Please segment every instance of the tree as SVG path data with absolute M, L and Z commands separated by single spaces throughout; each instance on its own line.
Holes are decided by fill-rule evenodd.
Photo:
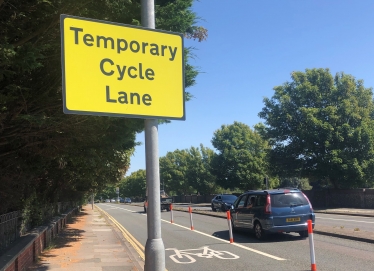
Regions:
M 267 141 L 262 139 L 260 135 L 245 124 L 239 122 L 235 122 L 230 125 L 222 125 L 220 129 L 215 131 L 212 140 L 212 144 L 218 151 L 213 160 L 213 171 L 217 178 L 217 183 L 225 188 L 231 189 L 238 188 L 243 190 L 252 189 L 257 189 L 263 187 L 263 180 L 267 173 L 268 169 L 267 158 L 268 145 Z
M 216 192 L 217 186 L 215 181 L 216 177 L 211 172 L 211 162 L 214 154 L 213 150 L 205 147 L 201 143 L 200 148 L 192 147 L 190 149 L 180 150 L 176 150 L 172 152 L 168 152 L 165 156 L 160 158 L 160 175 L 161 183 L 165 185 L 166 189 L 169 193 L 176 192 L 174 193 L 184 195 L 192 193 L 209 194 Z
M 205 148 L 201 143 L 200 148 L 191 147 L 188 151 L 187 160 L 188 166 L 186 176 L 187 181 L 195 190 L 201 194 L 211 194 L 217 191 L 217 187 L 216 180 L 216 176 L 212 174 L 211 169 L 211 163 L 214 156 L 214 151 L 206 147 Z
M 133 197 L 144 198 L 146 195 L 146 171 L 144 170 L 138 170 L 138 171 L 131 173 L 131 175 L 124 178 L 119 185 L 120 193 L 123 197 Z
M 109 184 L 116 185 L 127 170 L 130 163 L 130 158 L 136 144 L 135 133 L 143 131 L 144 123 L 142 119 L 100 117 L 77 115 L 63 115 L 62 110 L 61 77 L 60 14 L 65 14 L 136 25 L 140 25 L 140 1 L 104 0 L 64 1 L 54 0 L 44 1 L 34 0 L 26 1 L 17 0 L 13 1 L 0 1 L 0 167 L 1 171 L 0 182 L 0 214 L 9 211 L 22 209 L 30 195 L 35 195 L 33 204 L 61 201 L 75 201 L 83 198 L 92 191 L 99 191 Z M 156 28 L 184 33 L 187 38 L 202 40 L 206 38 L 208 32 L 196 25 L 197 15 L 190 10 L 193 0 L 157 0 L 156 5 Z M 193 85 L 197 74 L 196 68 L 188 64 L 189 51 L 186 50 L 185 87 Z M 192 95 L 187 93 L 187 98 Z
M 353 76 L 342 73 L 337 73 L 334 78 L 328 69 L 306 69 L 306 72 L 293 72 L 291 76 L 292 80 L 274 88 L 275 93 L 271 99 L 265 97 L 264 102 L 265 106 L 258 115 L 265 120 L 265 127 L 263 131 L 263 136 L 268 139 L 272 147 L 271 152 L 271 165 L 282 175 L 307 177 L 310 181 L 319 180 L 327 180 L 336 188 L 359 187 L 373 185 L 374 155 L 374 143 L 373 139 L 374 125 L 373 119 L 374 113 L 372 88 L 365 88 L 362 80 L 356 80 Z
M 280 188 L 281 187 L 292 187 L 297 188 L 303 190 L 308 190 L 312 189 L 312 186 L 310 186 L 308 179 L 304 178 L 301 179 L 294 177 L 290 178 L 285 178 L 281 180 Z
M 194 192 L 194 190 L 186 177 L 188 169 L 188 159 L 187 161 L 188 153 L 186 150 L 178 150 L 178 149 L 172 152 L 168 152 L 164 157 L 161 157 L 159 161 L 160 165 L 160 179 L 161 183 L 165 185 L 165 189 L 170 195 L 173 192 L 179 195 L 185 195 Z

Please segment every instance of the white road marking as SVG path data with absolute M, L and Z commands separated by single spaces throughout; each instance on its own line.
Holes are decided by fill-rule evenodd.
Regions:
M 188 264 L 196 262 L 196 260 L 193 256 L 210 259 L 214 257 L 221 259 L 228 260 L 239 259 L 240 257 L 239 256 L 227 251 L 216 251 L 209 248 L 209 246 L 204 246 L 197 249 L 193 249 L 179 250 L 175 248 L 169 248 L 165 249 L 166 251 L 170 250 L 174 250 L 175 254 L 169 256 L 175 263 L 184 264 Z M 180 261 L 182 259 L 185 261 Z
M 193 232 L 198 233 L 205 236 L 221 241 L 229 244 L 234 245 L 243 249 L 259 254 L 276 260 L 287 260 L 264 252 L 247 247 L 236 243 L 229 243 L 231 242 L 214 236 L 212 236 L 203 232 L 197 231 L 198 230 L 193 230 Z M 169 224 L 173 225 L 186 229 L 190 231 L 190 228 L 175 223 L 171 224 L 170 221 L 165 220 L 161 219 L 161 221 L 163 221 Z
M 240 244 L 235 243 L 230 243 L 230 241 L 219 238 L 196 230 L 193 230 L 193 232 L 198 233 L 205 236 L 230 244 L 249 251 L 277 260 L 281 261 L 286 260 L 286 259 L 278 257 L 274 255 L 269 254 L 255 249 L 250 248 Z M 180 227 L 188 230 L 191 231 L 190 227 L 186 227 L 175 223 L 171 224 L 170 221 L 162 219 L 160 220 L 166 223 Z M 126 209 L 118 207 L 113 208 L 116 209 L 120 209 L 131 212 L 138 213 L 131 210 Z M 142 214 L 145 215 L 147 214 Z
M 327 218 L 317 216 L 315 217 L 319 219 L 334 220 L 339 221 L 354 222 L 365 223 L 374 224 L 374 220 L 373 222 L 365 221 L 351 220 L 343 219 Z

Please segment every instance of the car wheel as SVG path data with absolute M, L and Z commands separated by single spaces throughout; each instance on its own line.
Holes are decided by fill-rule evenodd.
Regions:
M 262 228 L 261 224 L 258 222 L 256 222 L 254 228 L 255 236 L 258 240 L 262 240 L 265 239 L 265 233 L 263 229 Z
M 215 212 L 216 210 L 216 209 L 212 203 L 211 208 L 213 209 L 211 210 Z
M 238 231 L 236 227 L 234 225 L 233 218 L 231 218 L 232 231 L 235 232 L 237 232 Z
M 144 213 L 147 213 L 146 207 L 144 207 Z
M 304 238 L 308 237 L 308 230 L 306 230 L 298 232 L 300 236 L 300 237 Z

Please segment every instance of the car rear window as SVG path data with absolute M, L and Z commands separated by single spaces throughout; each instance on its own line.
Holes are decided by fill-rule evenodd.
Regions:
M 237 197 L 238 196 L 232 195 L 222 195 L 222 200 L 224 200 L 235 201 Z
M 307 200 L 302 194 L 303 193 L 296 192 L 292 192 L 294 193 L 278 194 L 271 194 L 271 203 L 272 207 L 285 207 L 296 206 L 307 205 L 309 204 Z

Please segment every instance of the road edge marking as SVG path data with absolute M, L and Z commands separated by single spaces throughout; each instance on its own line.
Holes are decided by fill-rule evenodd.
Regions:
M 275 260 L 282 261 L 284 261 L 288 259 L 286 259 L 269 254 L 252 248 L 247 247 L 243 245 L 235 243 L 231 243 L 227 240 L 213 236 L 203 232 L 196 230 L 192 232 L 198 233 L 205 236 L 221 241 L 228 244 L 233 245 L 246 250 L 271 258 Z M 171 223 L 167 220 L 161 219 L 161 221 L 171 225 L 173 225 L 189 230 L 187 231 L 191 231 L 192 230 L 188 227 L 183 226 L 175 223 Z M 110 219 L 116 224 L 118 224 L 118 227 L 122 228 L 127 232 L 129 236 L 132 236 L 129 232 L 113 218 L 108 214 L 104 211 L 103 212 L 107 214 Z M 133 237 L 132 237 L 140 246 L 143 250 L 144 251 L 145 250 L 143 246 Z M 127 209 L 116 207 L 116 209 L 120 209 L 126 211 L 132 211 Z
M 108 217 L 117 227 L 121 232 L 124 237 L 134 248 L 142 259 L 145 261 L 145 256 L 144 252 L 145 248 L 124 228 L 121 224 L 105 211 L 99 207 L 97 206 L 95 206 L 98 210 Z

